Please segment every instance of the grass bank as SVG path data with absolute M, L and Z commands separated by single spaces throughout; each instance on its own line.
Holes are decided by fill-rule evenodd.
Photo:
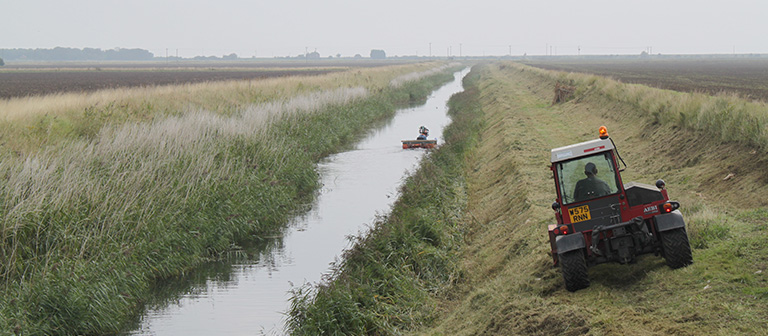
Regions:
M 758 144 L 714 136 L 698 125 L 659 121 L 654 111 L 639 108 L 653 105 L 654 97 L 673 97 L 700 102 L 698 113 L 707 114 L 708 100 L 717 101 L 724 98 L 682 94 L 617 83 L 593 76 L 548 72 L 508 63 L 498 63 L 478 68 L 478 102 L 484 112 L 486 126 L 467 172 L 469 202 L 464 220 L 467 226 L 461 261 L 464 276 L 451 290 L 452 294 L 439 300 L 439 306 L 448 307 L 436 326 L 418 331 L 424 335 L 524 334 L 607 335 L 700 335 L 764 334 L 766 326 L 768 249 L 765 232 L 768 209 L 762 196 L 768 192 L 765 175 L 759 164 L 766 159 Z M 660 257 L 646 255 L 633 265 L 603 264 L 589 269 L 592 286 L 572 294 L 564 289 L 559 269 L 552 267 L 545 227 L 555 220 L 549 206 L 554 198 L 549 161 L 549 149 L 595 138 L 598 126 L 606 124 L 629 167 L 623 180 L 650 183 L 661 177 L 666 180 L 671 197 L 681 202 L 693 246 L 694 264 L 678 271 L 669 269 Z M 551 105 L 556 82 L 575 85 L 575 95 L 565 104 Z M 680 113 L 670 106 L 669 116 Z
M 356 140 L 359 129 L 392 116 L 397 105 L 425 98 L 435 87 L 452 79 L 451 68 L 438 64 L 369 69 L 343 74 L 350 81 L 340 81 L 338 75 L 294 79 L 275 88 L 260 85 L 235 103 L 226 98 L 243 94 L 243 83 L 227 83 L 234 89 L 195 86 L 198 94 L 209 98 L 204 105 L 182 102 L 191 85 L 178 88 L 182 96 L 169 96 L 171 87 L 126 98 L 174 106 L 166 113 L 129 105 L 152 116 L 135 120 L 112 115 L 96 123 L 97 133 L 66 133 L 55 142 L 39 140 L 46 144 L 22 156 L 12 151 L 5 151 L 0 164 L 2 211 L 0 270 L 2 277 L 0 304 L 0 331 L 11 334 L 107 334 L 122 331 L 148 300 L 153 282 L 177 275 L 280 227 L 317 189 L 316 161 Z M 266 103 L 246 104 L 264 90 L 290 90 L 290 94 L 271 96 Z M 80 118 L 68 118 L 68 107 L 62 109 L 61 119 L 78 126 Z M 51 115 L 32 114 L 29 120 L 47 120 Z M 375 79 L 376 84 L 349 87 L 353 83 L 366 83 Z M 410 80 L 391 83 L 406 75 Z M 219 107 L 213 110 L 204 109 L 212 104 Z
M 734 142 L 767 152 L 768 143 L 768 103 L 741 98 L 737 93 L 712 95 L 704 93 L 688 93 L 657 89 L 642 85 L 624 84 L 618 81 L 597 76 L 544 70 L 536 68 L 525 68 L 545 77 L 576 88 L 575 97 L 600 96 L 607 102 L 618 103 L 629 108 L 640 116 L 652 118 L 653 122 L 663 124 L 673 124 L 690 131 L 698 132 L 714 138 L 720 142 Z M 716 77 L 709 81 L 717 81 Z
M 460 105 L 452 105 L 452 112 L 471 116 L 451 126 L 473 134 L 452 160 L 436 160 L 451 152 L 447 146 L 427 157 L 422 171 L 436 177 L 424 182 L 412 177 L 390 216 L 381 220 L 370 235 L 360 239 L 339 266 L 331 281 L 313 289 L 308 287 L 294 296 L 291 322 L 296 334 L 545 335 L 702 335 L 765 334 L 768 327 L 768 233 L 768 177 L 762 133 L 746 133 L 736 140 L 723 130 L 741 131 L 728 106 L 742 106 L 751 123 L 762 125 L 761 104 L 695 94 L 685 94 L 622 84 L 601 77 L 545 71 L 504 62 L 475 66 L 469 75 Z M 574 293 L 565 290 L 559 269 L 552 266 L 546 229 L 555 220 L 550 205 L 555 195 L 549 167 L 549 149 L 595 138 L 598 126 L 606 124 L 629 167 L 624 173 L 624 180 L 652 184 L 658 177 L 666 180 L 670 196 L 681 203 L 693 249 L 694 265 L 671 271 L 662 258 L 648 254 L 632 265 L 604 264 L 589 269 L 592 286 Z M 575 86 L 574 95 L 563 104 L 552 105 L 556 82 Z M 407 191 L 420 185 L 431 186 L 419 191 L 434 198 L 407 198 Z M 713 130 L 710 115 L 721 119 L 720 131 Z M 431 168 L 435 160 L 450 164 L 439 171 Z M 437 225 L 424 231 L 425 223 Z
M 0 151 L 27 155 L 47 146 L 74 139 L 94 139 L 105 125 L 156 121 L 171 116 L 180 117 L 190 111 L 203 110 L 224 116 L 232 116 L 258 105 L 283 102 L 298 96 L 344 88 L 363 88 L 370 92 L 377 92 L 389 86 L 392 80 L 400 77 L 417 75 L 436 67 L 436 63 L 417 63 L 384 67 L 351 69 L 322 76 L 302 76 L 304 69 L 288 69 L 296 76 L 249 80 L 216 81 L 178 85 L 150 85 L 141 87 L 110 89 L 84 93 L 63 93 L 40 96 L 0 99 Z
M 443 292 L 462 276 L 457 257 L 463 236 L 461 221 L 466 205 L 466 195 L 463 169 L 468 151 L 474 145 L 479 127 L 477 115 L 480 111 L 470 98 L 477 93 L 470 89 L 452 96 L 449 102 L 449 111 L 452 121 L 444 132 L 446 140 L 442 146 L 425 156 L 418 171 L 407 178 L 401 190 L 401 196 L 394 205 L 390 214 L 377 220 L 370 232 L 354 241 L 354 246 L 346 252 L 329 279 L 319 286 L 305 285 L 294 292 L 288 324 L 294 335 L 328 335 L 400 334 L 435 321 L 438 309 L 434 296 Z M 471 75 L 464 81 L 473 81 Z

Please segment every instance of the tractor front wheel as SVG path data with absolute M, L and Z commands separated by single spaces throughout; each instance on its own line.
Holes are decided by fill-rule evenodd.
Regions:
M 678 228 L 661 233 L 662 246 L 667 265 L 673 269 L 684 267 L 693 263 L 692 254 L 687 234 L 684 228 Z
M 567 252 L 558 255 L 558 257 L 566 288 L 569 291 L 574 292 L 580 289 L 589 287 L 590 283 L 587 270 L 587 266 L 585 260 L 583 250 L 575 250 Z

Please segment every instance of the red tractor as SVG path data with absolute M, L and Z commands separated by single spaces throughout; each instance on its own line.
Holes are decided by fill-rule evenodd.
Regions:
M 660 179 L 656 181 L 655 186 L 632 182 L 623 184 L 619 162 L 626 167 L 606 129 L 603 125 L 599 130 L 599 139 L 589 141 L 551 150 L 551 165 L 558 199 L 552 204 L 557 225 L 549 225 L 548 230 L 554 264 L 559 266 L 563 275 L 566 289 L 572 292 L 590 286 L 587 267 L 608 262 L 633 263 L 639 255 L 653 253 L 664 257 L 668 266 L 674 269 L 686 266 L 693 262 L 684 220 L 679 210 L 679 203 L 669 200 L 664 181 Z

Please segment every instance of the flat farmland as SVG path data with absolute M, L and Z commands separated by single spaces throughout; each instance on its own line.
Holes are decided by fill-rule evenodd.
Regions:
M 88 92 L 97 90 L 130 87 L 152 86 L 234 80 L 249 80 L 302 75 L 317 75 L 359 67 L 373 67 L 397 64 L 393 62 L 359 61 L 262 61 L 258 62 L 188 62 L 118 63 L 99 64 L 95 63 L 49 63 L 10 65 L 0 68 L 0 99 L 72 92 Z
M 768 101 L 768 58 L 763 57 L 747 58 L 726 57 L 718 58 L 650 58 L 602 58 L 598 59 L 580 58 L 524 61 L 525 64 L 546 69 L 571 72 L 588 73 L 613 78 L 625 83 L 641 84 L 659 88 L 685 92 L 700 92 L 713 95 L 722 93 L 735 94 L 747 99 Z

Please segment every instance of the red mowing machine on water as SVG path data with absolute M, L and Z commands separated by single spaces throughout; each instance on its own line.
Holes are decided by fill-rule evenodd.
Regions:
M 425 148 L 429 149 L 434 148 L 437 144 L 437 139 L 429 140 L 427 137 L 430 131 L 424 126 L 420 126 L 419 130 L 419 134 L 416 140 L 401 140 L 403 149 L 420 148 Z
M 552 207 L 558 224 L 548 225 L 548 232 L 554 264 L 560 267 L 567 290 L 574 291 L 588 287 L 590 283 L 587 270 L 589 266 L 610 262 L 617 262 L 623 264 L 634 262 L 639 255 L 653 253 L 664 257 L 668 266 L 674 269 L 686 266 L 693 262 L 684 220 L 679 210 L 679 203 L 669 200 L 664 180 L 658 179 L 654 186 L 635 182 L 623 183 L 619 161 L 626 167 L 605 127 L 601 125 L 597 139 L 551 150 L 551 169 L 553 173 L 557 198 Z

